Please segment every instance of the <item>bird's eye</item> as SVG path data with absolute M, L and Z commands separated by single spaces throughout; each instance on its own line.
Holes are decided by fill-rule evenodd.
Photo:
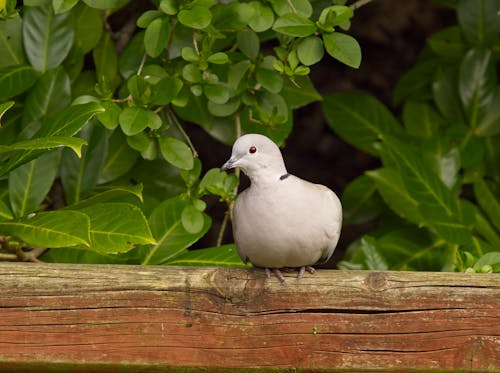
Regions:
M 249 153 L 254 154 L 252 153 L 256 153 L 257 149 L 255 146 L 251 146 L 249 149 Z

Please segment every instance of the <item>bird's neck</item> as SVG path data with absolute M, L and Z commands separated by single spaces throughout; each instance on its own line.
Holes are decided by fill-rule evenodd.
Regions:
M 252 188 L 258 188 L 258 189 L 262 188 L 275 187 L 277 183 L 283 182 L 287 177 L 284 175 L 288 175 L 286 168 L 282 168 L 272 169 L 261 169 L 257 172 L 248 175 L 251 183 Z

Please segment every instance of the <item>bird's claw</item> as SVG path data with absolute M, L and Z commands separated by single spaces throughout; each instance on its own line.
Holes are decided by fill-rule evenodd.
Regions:
M 283 275 L 280 270 L 280 269 L 275 268 L 269 269 L 270 268 L 265 268 L 265 270 L 267 278 L 270 278 L 271 276 L 271 270 L 277 278 L 278 278 L 281 283 L 285 283 L 285 279 Z
M 306 271 L 310 273 L 310 274 L 314 274 L 315 273 L 315 269 L 313 267 L 309 266 L 303 266 L 299 268 L 299 271 L 297 277 L 298 279 L 302 278 L 305 272 Z

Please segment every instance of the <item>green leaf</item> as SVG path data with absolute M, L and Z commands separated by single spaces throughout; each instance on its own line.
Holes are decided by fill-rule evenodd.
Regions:
M 163 12 L 169 15 L 174 15 L 177 13 L 178 9 L 178 5 L 175 0 L 161 0 L 159 7 Z
M 451 123 L 465 123 L 464 116 L 462 109 L 462 105 L 458 93 L 458 73 L 453 69 L 448 69 L 444 71 L 439 71 L 436 75 L 432 84 L 432 92 L 433 98 L 441 114 Z M 416 81 L 415 84 L 419 84 Z
M 202 75 L 200 70 L 196 65 L 192 64 L 188 64 L 183 67 L 182 74 L 183 78 L 189 82 L 193 83 L 197 83 L 201 81 L 202 79 Z
M 344 190 L 341 198 L 343 210 L 343 224 L 345 225 L 360 224 L 372 220 L 378 216 L 382 209 L 381 201 L 376 194 L 377 190 L 377 186 L 372 179 L 365 175 L 361 175 L 352 181 Z
M 170 137 L 163 137 L 158 140 L 161 153 L 166 160 L 173 165 L 181 169 L 188 170 L 193 169 L 193 155 L 190 148 L 183 142 L 174 138 Z
M 64 193 L 67 204 L 71 205 L 78 202 L 97 185 L 100 173 L 104 163 L 107 151 L 107 141 L 106 130 L 101 126 L 94 123 L 91 123 L 83 129 L 79 135 L 88 142 L 88 146 L 83 151 L 81 158 L 76 157 L 74 153 L 64 150 L 62 158 L 60 172 L 61 181 L 64 188 Z
M 20 65 L 25 64 L 25 60 L 22 39 L 22 21 L 21 16 L 0 21 L 0 68 L 13 65 Z
M 78 2 L 78 0 L 53 0 L 52 4 L 55 14 L 66 12 L 72 9 Z
M 24 7 L 23 30 L 23 39 L 25 52 L 30 63 L 36 70 L 44 72 L 55 67 L 59 66 L 68 54 L 73 44 L 74 34 L 73 20 L 70 12 L 63 13 L 55 15 L 51 6 L 40 6 L 38 7 Z
M 320 61 L 323 57 L 324 53 L 323 42 L 319 37 L 315 36 L 311 36 L 300 41 L 297 47 L 297 55 L 301 63 L 308 66 L 312 65 Z
M 119 58 L 119 70 L 122 76 L 126 79 L 135 74 L 136 74 L 141 64 L 142 59 L 145 52 L 144 41 L 144 36 L 145 32 L 142 31 L 133 36 L 131 40 L 120 55 Z
M 274 9 L 277 15 L 282 16 L 289 13 L 296 13 L 302 16 L 308 18 L 312 16 L 313 10 L 311 3 L 307 0 L 272 0 L 270 2 Z
M 256 71 L 256 76 L 257 82 L 261 84 L 265 89 L 272 93 L 278 93 L 282 90 L 283 86 L 283 79 L 281 75 L 277 72 L 273 70 L 270 70 L 262 68 L 258 68 Z
M 0 106 L 0 129 L 1 127 L 1 121 L 2 117 L 5 113 L 8 110 L 14 106 L 15 102 L 13 101 L 7 101 L 9 102 L 1 103 Z
M 35 121 L 40 120 L 46 116 L 54 114 L 70 105 L 71 97 L 71 83 L 68 75 L 62 67 L 50 70 L 44 73 L 29 92 L 26 98 L 22 121 L 23 125 L 26 126 Z
M 446 28 L 434 34 L 427 39 L 427 44 L 429 45 L 433 52 L 440 56 L 448 58 L 460 58 L 465 51 L 466 46 L 465 46 L 460 29 L 456 26 L 451 26 L 453 27 Z
M 446 126 L 445 120 L 439 114 L 430 104 L 423 102 L 409 101 L 405 102 L 403 109 L 403 122 L 409 134 L 422 138 L 429 138 L 438 133 L 440 127 Z
M 213 115 L 219 117 L 225 117 L 229 116 L 233 114 L 237 111 L 241 104 L 241 100 L 238 98 L 234 98 L 223 104 L 217 104 L 212 101 L 208 101 L 207 106 L 209 112 Z
M 320 101 L 323 99 L 312 83 L 308 76 L 298 76 L 293 78 L 293 83 L 290 79 L 286 79 L 282 90 L 280 93 L 286 101 L 288 105 L 291 109 L 296 109 L 304 106 L 308 104 L 316 101 Z
M 430 59 L 416 64 L 415 66 L 405 73 L 395 86 L 393 94 L 393 100 L 395 104 L 398 104 L 405 100 L 411 99 L 419 101 L 429 99 L 431 96 L 431 92 L 430 87 L 438 65 L 438 61 L 434 59 Z
M 148 111 L 144 109 L 136 107 L 126 107 L 121 113 L 119 117 L 119 122 L 122 129 L 124 133 L 128 136 L 132 136 L 137 134 L 143 131 L 148 125 Z
M 318 21 L 321 26 L 325 31 L 332 32 L 334 31 L 334 27 L 339 26 L 347 30 L 350 24 L 350 20 L 353 16 L 353 10 L 351 7 L 343 5 L 334 5 L 323 9 L 321 13 Z
M 112 130 L 116 128 L 119 124 L 119 117 L 121 113 L 121 109 L 119 105 L 113 102 L 109 101 L 105 101 L 100 103 L 105 111 L 97 114 L 96 116 L 100 123 L 106 128 Z
M 133 248 L 133 244 L 157 244 L 152 235 L 147 222 L 141 210 L 137 207 L 127 203 L 109 202 L 96 204 L 79 210 L 89 216 L 90 220 L 90 249 L 103 254 L 126 252 Z
M 98 187 L 93 190 L 97 193 L 73 205 L 65 207 L 66 210 L 77 210 L 83 208 L 92 206 L 100 203 L 111 202 L 125 202 L 129 201 L 134 202 L 138 201 L 143 202 L 143 197 L 142 195 L 143 187 L 142 183 L 137 185 L 127 186 L 122 186 L 118 185 Z M 128 197 L 133 197 L 132 199 Z
M 254 9 L 253 16 L 248 20 L 248 24 L 253 31 L 257 32 L 263 32 L 271 28 L 274 22 L 274 14 L 271 8 L 264 4 L 259 1 L 253 1 L 248 4 Z
M 11 235 L 20 239 L 32 247 L 42 248 L 45 247 L 53 248 L 74 246 L 79 245 L 89 246 L 89 232 L 90 224 L 88 216 L 80 212 L 59 210 L 55 211 L 32 214 L 18 219 L 0 222 L 0 231 L 2 235 Z
M 500 134 L 500 87 L 497 86 L 495 94 L 483 118 L 476 129 L 475 134 L 482 137 L 485 136 L 494 136 Z
M 279 17 L 276 21 L 273 26 L 273 30 L 279 33 L 291 36 L 300 37 L 306 37 L 312 35 L 316 30 L 315 24 L 311 20 L 304 16 L 300 15 L 296 13 L 288 13 Z
M 120 8 L 129 2 L 131 0 L 83 0 L 84 3 L 93 8 L 105 10 L 113 9 L 117 9 Z
M 336 32 L 332 33 L 323 34 L 324 45 L 328 54 L 339 61 L 351 67 L 356 68 L 360 66 L 362 57 L 361 53 L 361 49 L 356 39 L 348 35 Z
M 484 46 L 493 43 L 498 36 L 500 29 L 498 18 L 498 3 L 494 0 L 477 0 L 475 1 L 459 0 L 457 4 L 457 16 L 458 22 L 467 40 L 472 44 Z
M 478 49 L 471 49 L 464 57 L 460 66 L 458 88 L 461 99 L 465 109 L 469 124 L 474 129 L 483 117 L 494 96 L 496 87 L 496 68 L 493 56 L 490 50 Z
M 195 242 L 206 233 L 211 224 L 211 218 L 203 213 L 204 221 L 204 225 L 202 230 L 195 234 L 190 233 L 185 230 L 182 224 L 182 211 L 190 202 L 184 200 L 179 197 L 174 197 L 163 202 L 155 208 L 149 219 L 149 224 L 154 237 L 158 241 L 157 245 L 147 249 L 147 254 L 141 264 L 162 264 L 182 253 L 188 247 Z
M 14 218 L 11 211 L 7 205 L 1 200 L 0 201 L 0 221 L 11 220 Z
M 190 250 L 186 250 L 166 262 L 167 265 L 192 266 L 217 266 L 248 267 L 241 260 L 237 252 L 235 244 L 228 244 L 217 247 L 213 247 L 202 249 Z
M 194 205 L 188 205 L 183 208 L 181 216 L 182 225 L 185 230 L 191 234 L 195 234 L 199 232 L 203 229 L 204 223 L 204 216 L 202 212 L 198 210 Z
M 339 263 L 339 269 L 356 269 L 379 270 L 388 270 L 388 265 L 385 258 L 381 255 L 376 246 L 376 242 L 375 238 L 366 235 L 361 239 L 349 247 L 346 258 L 346 260 Z
M 223 52 L 217 52 L 211 55 L 207 58 L 207 62 L 215 64 L 225 64 L 229 62 L 229 58 L 227 54 Z
M 260 49 L 260 41 L 258 35 L 253 31 L 246 29 L 237 33 L 237 38 L 236 38 L 238 46 L 242 53 L 246 55 L 250 59 L 254 62 L 257 57 Z
M 163 51 L 167 45 L 170 35 L 171 31 L 170 24 L 168 19 L 162 17 L 154 20 L 150 23 L 146 29 L 144 39 L 145 49 L 148 55 L 152 57 L 158 57 Z
M 55 179 L 60 158 L 59 152 L 51 152 L 17 168 L 9 173 L 9 197 L 12 210 L 15 216 L 20 217 L 36 210 L 45 198 L 51 187 Z
M 47 137 L 37 138 L 29 140 L 21 141 L 8 145 L 0 145 L 0 154 L 13 152 L 19 150 L 50 150 L 61 147 L 69 147 L 77 156 L 81 156 L 81 150 L 82 146 L 87 144 L 85 140 L 79 138 L 73 137 L 56 136 Z
M 474 192 L 476 199 L 481 207 L 488 216 L 490 220 L 500 232 L 500 203 L 499 201 L 492 192 L 487 183 L 482 179 L 478 179 L 474 184 Z
M 158 83 L 153 86 L 153 93 L 151 103 L 154 105 L 165 105 L 170 103 L 179 93 L 182 88 L 183 84 L 181 80 L 176 77 L 168 76 L 159 81 Z
M 140 15 L 136 22 L 136 25 L 141 28 L 147 28 L 154 20 L 164 16 L 164 12 L 163 12 L 159 10 L 148 10 L 146 11 Z
M 103 29 L 103 19 L 100 11 L 89 7 L 80 2 L 77 7 L 75 25 L 75 43 L 83 53 L 87 53 L 97 46 L 102 35 Z
M 366 94 L 356 93 L 337 93 L 324 97 L 323 110 L 326 119 L 330 127 L 343 139 L 349 143 L 371 154 L 377 154 L 374 143 L 386 134 L 401 132 L 399 124 L 387 108 L 376 99 Z
M 201 6 L 194 6 L 193 8 L 185 10 L 180 11 L 177 16 L 180 23 L 188 27 L 196 29 L 203 29 L 210 25 L 212 19 L 212 15 L 209 9 L 205 7 Z
M 385 202 L 395 213 L 409 221 L 417 224 L 421 222 L 422 218 L 418 208 L 419 203 L 408 192 L 402 179 L 400 174 L 396 170 L 389 168 L 380 168 L 376 170 L 367 171 L 366 175 L 374 181 L 378 190 L 378 191 Z
M 112 88 L 118 86 L 120 79 L 118 75 L 118 56 L 114 45 L 109 34 L 106 32 L 102 34 L 101 40 L 93 50 L 93 58 L 95 66 L 96 76 L 98 82 Z
M 204 93 L 207 98 L 211 101 L 217 104 L 224 104 L 228 101 L 230 97 L 230 93 L 228 88 L 226 86 L 218 84 L 208 84 L 204 86 Z
M 37 78 L 37 73 L 32 67 L 25 65 L 16 65 L 7 67 L 0 68 L 0 100 L 4 100 L 22 93 L 31 87 L 35 82 Z
M 497 252 L 490 252 L 484 255 L 478 260 L 474 266 L 475 269 L 481 269 L 485 267 L 485 266 L 489 266 L 491 268 L 491 272 L 495 273 L 499 273 L 500 271 L 500 251 L 495 251 Z

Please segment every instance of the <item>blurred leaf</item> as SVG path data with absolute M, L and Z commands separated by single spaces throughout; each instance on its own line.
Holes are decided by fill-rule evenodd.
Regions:
M 57 174 L 57 169 L 60 159 L 60 153 L 56 152 L 51 152 L 21 166 L 10 172 L 9 177 L 9 197 L 12 210 L 15 216 L 20 217 L 36 210 L 45 198 L 50 189 Z
M 111 9 L 115 9 L 120 8 L 129 2 L 131 0 L 82 0 L 90 7 L 105 10 Z
M 133 36 L 131 40 L 123 51 L 119 57 L 119 70 L 122 76 L 126 79 L 130 77 L 131 75 L 136 74 L 141 63 L 143 56 L 145 52 L 144 41 L 144 36 L 145 32 L 141 31 Z
M 52 3 L 53 9 L 56 15 L 57 14 L 62 13 L 67 11 L 73 8 L 78 2 L 78 0 L 53 0 Z
M 361 175 L 352 181 L 344 190 L 342 194 L 343 220 L 344 225 L 359 224 L 369 221 L 377 217 L 381 211 L 383 207 L 380 200 L 376 194 L 377 186 L 371 178 L 365 175 Z
M 289 13 L 296 13 L 302 16 L 307 18 L 311 17 L 313 10 L 311 3 L 307 0 L 271 0 L 270 2 L 276 12 L 280 17 Z
M 213 115 L 219 117 L 224 117 L 232 115 L 237 111 L 240 106 L 241 102 L 240 98 L 234 98 L 223 104 L 217 104 L 212 101 L 208 101 L 207 106 L 209 112 Z
M 487 110 L 485 115 L 481 121 L 476 129 L 475 133 L 479 136 L 494 136 L 500 134 L 500 89 L 497 85 L 495 94 Z
M 202 230 L 204 226 L 204 216 L 202 212 L 198 210 L 194 205 L 188 205 L 183 208 L 181 216 L 181 220 L 183 228 L 188 232 L 192 234 L 196 234 Z
M 277 72 L 273 70 L 270 70 L 262 68 L 258 68 L 256 71 L 256 76 L 257 82 L 261 84 L 265 89 L 272 93 L 278 94 L 282 90 L 283 86 L 283 79 L 281 75 Z
M 158 57 L 163 51 L 167 45 L 171 30 L 169 22 L 167 18 L 156 18 L 147 26 L 144 38 L 145 49 L 148 55 L 152 57 Z
M 102 126 L 91 123 L 81 131 L 80 136 L 88 142 L 88 146 L 83 151 L 81 158 L 76 157 L 74 153 L 67 151 L 63 151 L 63 155 L 61 163 L 60 172 L 61 181 L 64 188 L 64 192 L 67 204 L 71 205 L 78 202 L 91 190 L 97 185 L 100 173 L 106 158 L 107 148 L 107 136 L 105 130 Z
M 100 10 L 89 7 L 81 3 L 74 9 L 76 10 L 75 41 L 76 45 L 80 48 L 82 52 L 87 53 L 97 46 L 103 31 L 103 21 Z
M 393 98 L 394 104 L 400 104 L 402 101 L 410 99 L 419 101 L 427 99 L 431 97 L 430 87 L 433 77 L 438 66 L 438 60 L 431 59 L 417 64 L 404 74 L 402 78 L 398 82 L 395 87 L 393 93 Z
M 119 84 L 118 67 L 118 56 L 114 45 L 109 34 L 106 32 L 103 33 L 99 42 L 93 50 L 93 58 L 95 66 L 96 78 L 100 84 L 104 83 L 109 87 L 113 89 Z
M 340 262 L 338 266 L 341 269 L 356 269 L 379 270 L 387 270 L 388 266 L 385 258 L 377 250 L 375 238 L 365 235 L 362 239 L 351 245 L 348 249 L 345 260 Z
M 242 53 L 246 55 L 250 59 L 254 62 L 259 53 L 260 45 L 260 41 L 258 35 L 253 31 L 246 29 L 237 33 L 237 44 Z
M 177 167 L 181 169 L 188 170 L 193 169 L 193 155 L 188 145 L 183 142 L 172 137 L 163 137 L 158 140 L 161 152 L 163 156 L 168 162 Z
M 187 250 L 174 257 L 165 263 L 168 265 L 191 266 L 220 266 L 243 267 L 249 267 L 241 261 L 234 244 L 228 244 L 217 247 L 212 247 L 203 249 Z
M 326 119 L 330 127 L 343 139 L 349 143 L 371 154 L 377 154 L 374 143 L 382 137 L 387 134 L 400 132 L 400 125 L 386 107 L 374 98 L 368 95 L 359 93 L 336 93 L 324 97 L 323 110 Z
M 432 84 L 432 92 L 434 100 L 441 114 L 451 123 L 465 123 L 464 114 L 462 110 L 462 106 L 458 92 L 458 73 L 452 68 L 443 71 L 439 71 L 436 75 Z
M 55 15 L 52 7 L 48 6 L 30 7 L 24 6 L 23 29 L 23 39 L 25 52 L 30 63 L 36 70 L 44 72 L 55 67 L 59 66 L 68 54 L 73 44 L 74 34 L 73 20 L 70 12 Z
M 280 92 L 287 102 L 290 108 L 293 109 L 299 108 L 313 102 L 317 101 L 321 101 L 323 98 L 315 88 L 308 76 L 299 76 L 294 78 L 294 83 L 289 79 L 285 80 L 283 88 L 281 92 Z
M 336 32 L 330 33 L 323 34 L 323 39 L 325 48 L 328 54 L 339 61 L 351 67 L 356 68 L 360 66 L 362 57 L 361 53 L 361 49 L 357 41 L 352 36 Z
M 2 235 L 11 235 L 18 238 L 32 247 L 40 248 L 47 247 L 52 248 L 73 246 L 80 245 L 89 246 L 89 232 L 90 224 L 88 216 L 80 212 L 74 211 L 65 211 L 59 210 L 55 211 L 32 214 L 18 219 L 0 222 L 0 231 Z
M 206 97 L 211 101 L 217 104 L 226 104 L 230 97 L 230 93 L 229 90 L 226 86 L 218 84 L 208 84 L 204 86 L 203 90 L 205 94 Z
M 500 247 L 500 237 L 497 233 L 493 227 L 483 214 L 476 208 L 475 215 L 476 224 L 474 229 L 483 237 L 494 247 Z
M 486 266 L 492 267 L 491 268 L 491 272 L 495 273 L 499 273 L 500 271 L 500 251 L 495 251 L 497 252 L 490 252 L 484 255 L 475 263 L 474 268 L 477 270 L 482 269 Z
M 35 84 L 29 92 L 26 98 L 22 121 L 23 125 L 25 126 L 48 115 L 51 115 L 69 106 L 71 98 L 71 91 L 70 80 L 63 67 L 58 67 L 44 73 L 39 80 Z
M 0 200 L 0 222 L 6 220 L 10 220 L 14 218 L 14 217 L 11 211 L 7 205 L 7 204 Z
M 457 3 L 457 16 L 458 22 L 467 40 L 474 45 L 486 46 L 495 41 L 500 31 L 500 24 L 498 20 L 498 2 L 494 0 L 478 0 L 474 1 L 460 0 Z
M 204 226 L 202 230 L 195 234 L 191 234 L 184 229 L 181 216 L 184 207 L 190 203 L 178 197 L 174 197 L 163 202 L 155 208 L 149 219 L 149 224 L 154 237 L 158 241 L 157 245 L 147 249 L 147 254 L 141 264 L 162 264 L 182 253 L 189 246 L 205 234 L 211 225 L 211 218 L 203 213 L 204 221 Z
M 440 127 L 447 125 L 445 121 L 439 114 L 430 104 L 424 102 L 408 101 L 404 103 L 403 112 L 403 122 L 409 134 L 422 138 L 429 138 L 437 134 Z
M 439 56 L 450 58 L 458 58 L 462 56 L 466 48 L 466 47 L 462 38 L 461 29 L 457 26 L 453 26 L 444 29 L 432 35 L 427 39 L 427 43 L 430 47 L 434 53 L 435 53 Z
M 314 23 L 309 19 L 305 16 L 300 15 L 296 13 L 288 13 L 279 17 L 275 22 L 273 26 L 273 30 L 279 33 L 284 34 L 289 36 L 302 37 L 306 37 L 312 35 L 316 31 L 316 27 Z
M 458 89 L 468 120 L 470 127 L 475 128 L 479 124 L 494 96 L 496 87 L 496 72 L 495 63 L 491 51 L 480 49 L 471 49 L 464 57 L 460 66 Z
M 492 192 L 487 183 L 482 179 L 478 179 L 474 184 L 474 192 L 476 199 L 481 207 L 488 216 L 490 220 L 500 232 L 500 203 Z
M 0 68 L 13 65 L 20 65 L 25 64 L 25 60 L 22 39 L 22 21 L 21 16 L 0 21 Z
M 6 112 L 8 110 L 14 106 L 15 102 L 13 101 L 9 101 L 0 104 L 0 129 L 1 127 L 1 121 L 2 117 Z
M 311 36 L 300 41 L 297 47 L 297 54 L 300 62 L 305 65 L 309 66 L 314 64 L 320 61 L 323 57 L 324 53 L 323 42 L 319 37 L 315 36 Z
M 106 203 L 98 203 L 82 209 L 80 211 L 88 215 L 90 219 L 90 249 L 103 254 L 125 252 L 131 250 L 134 244 L 155 244 L 156 242 L 152 236 L 146 220 L 140 209 L 133 205 L 125 203 L 111 202 Z
M 212 15 L 209 9 L 205 7 L 197 5 L 190 9 L 185 9 L 180 11 L 177 16 L 180 23 L 188 27 L 196 29 L 203 29 L 210 25 L 212 19 Z
M 35 82 L 37 78 L 37 74 L 32 67 L 25 65 L 16 65 L 7 67 L 0 68 L 0 100 L 4 100 L 22 93 L 31 87 Z

